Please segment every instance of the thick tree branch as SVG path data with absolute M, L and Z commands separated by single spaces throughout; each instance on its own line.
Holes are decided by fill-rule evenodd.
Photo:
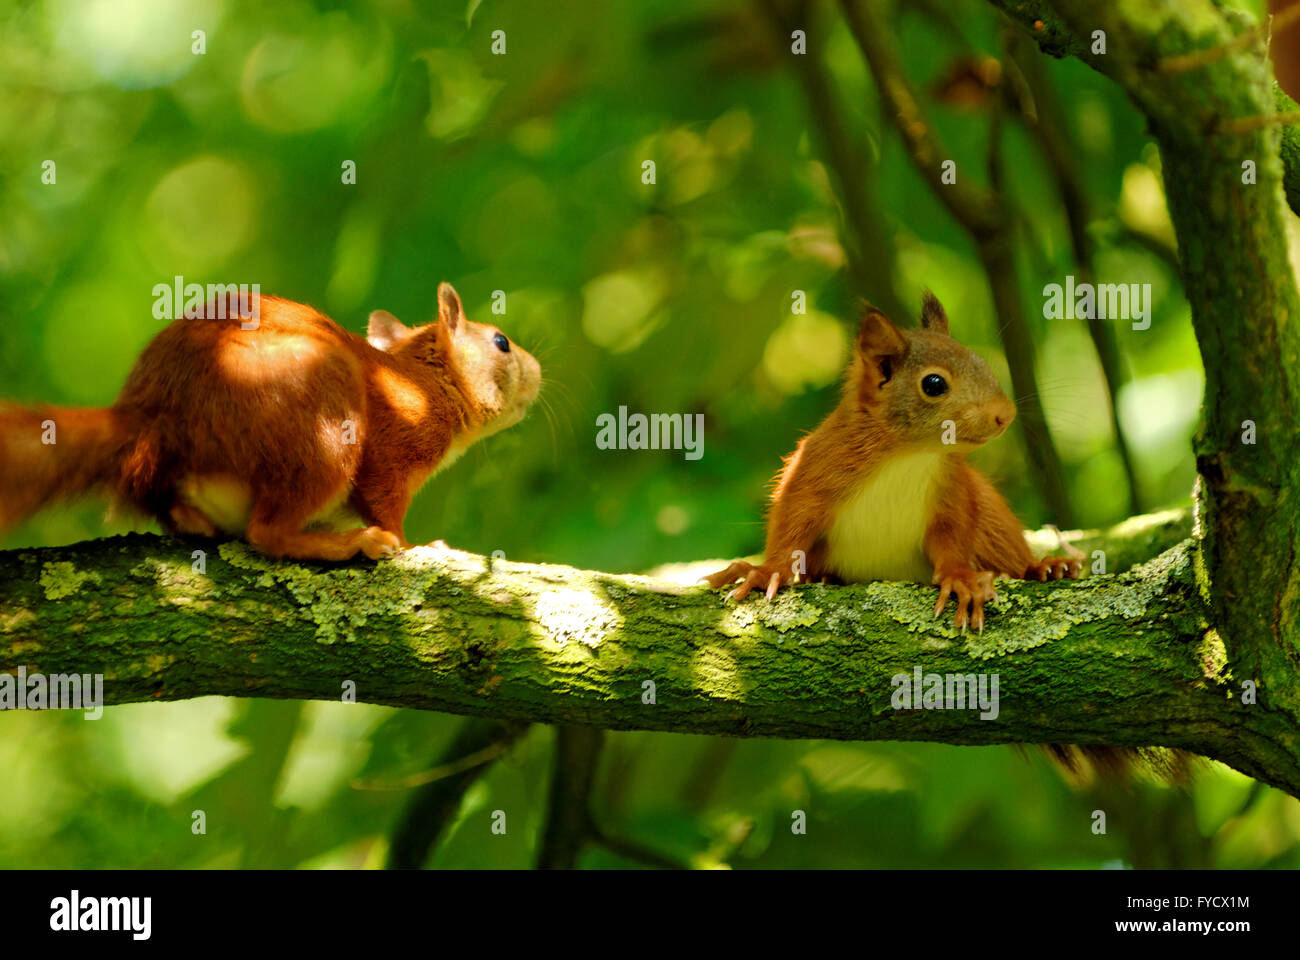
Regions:
M 962 635 L 932 613 L 933 589 L 917 585 L 811 586 L 737 606 L 704 586 L 507 561 L 420 547 L 385 563 L 319 567 L 267 561 L 242 543 L 210 544 L 134 535 L 72 546 L 0 553 L 0 672 L 103 674 L 106 704 L 208 696 L 338 699 L 354 685 L 357 700 L 497 719 L 599 727 L 791 738 L 935 740 L 963 744 L 1046 742 L 1180 747 L 1208 755 L 1299 794 L 1295 716 L 1241 703 L 1195 586 L 1192 548 L 1186 542 L 1128 573 L 1053 584 L 1005 583 L 983 634 Z M 998 674 L 1000 702 L 996 719 L 980 719 L 978 710 L 894 710 L 892 678 L 920 667 L 924 673 Z M 1171 527 L 1168 520 L 1135 534 L 1144 541 Z M 194 571 L 196 546 L 208 548 L 205 573 Z
M 1295 157 L 1285 143 L 1262 27 L 1208 0 L 1126 0 L 1108 5 L 1076 0 L 994 0 L 1031 32 L 1047 52 L 1072 54 L 1117 82 L 1146 116 L 1161 151 L 1168 207 L 1177 234 L 1182 277 L 1206 371 L 1205 421 L 1197 441 L 1204 592 L 1210 597 L 1213 621 L 1234 672 L 1257 683 L 1272 709 L 1293 714 L 1300 708 L 1300 688 L 1295 673 L 1300 656 L 1300 464 L 1296 454 L 1296 425 L 1300 420 L 1300 300 L 1288 255 L 1284 193 L 1284 156 Z M 1293 727 L 1286 735 L 1293 743 L 1300 735 Z

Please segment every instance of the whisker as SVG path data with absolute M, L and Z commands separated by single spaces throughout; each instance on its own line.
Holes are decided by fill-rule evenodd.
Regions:
M 552 469 L 558 468 L 558 443 L 554 417 L 553 413 L 548 402 L 543 398 L 538 398 L 542 400 L 542 407 L 543 413 L 547 421 L 552 443 Z

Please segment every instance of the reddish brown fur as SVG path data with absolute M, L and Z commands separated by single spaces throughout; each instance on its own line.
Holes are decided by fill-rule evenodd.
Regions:
M 378 349 L 308 306 L 269 296 L 261 297 L 256 329 L 244 330 L 234 308 L 226 319 L 184 318 L 165 328 L 143 352 L 115 405 L 107 410 L 5 409 L 0 416 L 0 530 L 54 500 L 101 488 L 127 507 L 154 516 L 170 532 L 214 535 L 220 524 L 182 496 L 184 478 L 229 478 L 252 493 L 246 539 L 268 555 L 342 561 L 361 551 L 374 558 L 406 545 L 403 522 L 412 494 L 453 448 L 516 422 L 536 396 L 541 376 L 534 358 L 513 344 L 505 353 L 494 345 L 495 328 L 466 321 L 456 292 L 446 283 L 439 288 L 440 322 L 409 330 L 384 313 L 371 315 L 372 338 L 388 349 Z M 344 532 L 304 530 L 310 519 L 337 502 L 346 502 L 367 526 Z M 58 444 L 44 447 L 38 440 L 43 418 L 56 421 Z
M 1021 525 L 993 484 L 965 461 L 965 453 L 1003 431 L 1016 413 L 982 360 L 949 336 L 947 318 L 937 300 L 927 295 L 921 329 L 902 331 L 872 307 L 865 313 L 840 404 L 786 459 L 771 498 L 764 561 L 760 566 L 739 561 L 707 579 L 714 588 L 740 581 L 733 594 L 739 600 L 756 587 L 765 587 L 770 598 L 782 586 L 805 580 L 839 580 L 841 574 L 828 562 L 827 534 L 850 493 L 891 457 L 926 449 L 944 450 L 942 472 L 923 543 L 940 589 L 938 613 L 953 592 L 958 596 L 956 624 L 983 627 L 983 604 L 993 597 L 994 576 L 1037 579 L 1078 575 L 1078 560 L 1056 557 L 1035 562 L 1026 544 Z M 951 384 L 950 394 L 932 403 L 919 395 L 915 386 L 919 376 L 932 369 L 942 371 Z M 949 419 L 957 423 L 957 445 L 939 447 L 942 424 Z M 806 558 L 806 573 L 798 574 L 790 561 L 800 550 Z
M 866 310 L 840 405 L 799 444 L 778 475 L 770 506 L 764 562 L 757 566 L 741 560 L 707 579 L 714 588 L 741 581 L 731 595 L 741 599 L 756 587 L 765 588 L 769 599 L 782 587 L 802 580 L 839 579 L 827 559 L 826 537 L 849 493 L 892 457 L 932 444 L 940 418 L 958 422 L 960 446 L 971 448 L 1002 432 L 1015 411 L 981 360 L 948 336 L 948 320 L 937 300 L 927 294 L 919 330 L 901 331 L 876 310 Z M 983 628 L 983 604 L 994 597 L 994 576 L 1041 580 L 1079 576 L 1081 563 L 1073 557 L 1049 557 L 1035 562 L 1025 542 L 1021 525 L 991 482 L 966 462 L 963 451 L 944 455 L 940 483 L 931 504 L 923 545 L 940 591 L 935 611 L 938 616 L 951 594 L 957 594 L 956 626 Z M 1044 748 L 1073 778 L 1087 777 L 1091 770 L 1123 776 L 1135 767 L 1146 767 L 1175 782 L 1187 780 L 1192 760 L 1185 752 L 1050 744 Z M 931 365 L 942 367 L 953 379 L 952 396 L 932 405 L 908 388 Z M 798 549 L 806 552 L 806 575 L 795 575 L 790 559 Z

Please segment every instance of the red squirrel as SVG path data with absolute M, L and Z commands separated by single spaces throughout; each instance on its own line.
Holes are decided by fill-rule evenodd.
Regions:
M 781 587 L 802 581 L 908 580 L 939 585 L 935 615 L 939 617 L 951 596 L 956 595 L 955 626 L 983 629 L 985 604 L 995 597 L 994 577 L 1046 580 L 1081 574 L 1081 561 L 1070 556 L 1034 560 L 1018 520 L 991 482 L 967 463 L 964 455 L 1004 432 L 1017 413 L 984 360 L 950 336 L 948 318 L 938 299 L 926 292 L 919 329 L 901 330 L 876 308 L 866 306 L 839 405 L 785 460 L 770 501 L 764 562 L 758 566 L 741 560 L 706 578 L 714 589 L 740 581 L 730 596 L 741 600 L 757 586 L 771 599 Z
M 367 339 L 354 335 L 308 305 L 263 295 L 252 315 L 231 294 L 228 311 L 213 304 L 164 328 L 142 353 L 115 405 L 102 409 L 0 407 L 0 531 L 53 501 L 100 489 L 130 511 L 154 516 L 168 533 L 206 536 L 239 535 L 269 557 L 341 561 L 361 553 L 373 560 L 408 546 L 402 524 L 412 496 L 435 471 L 453 462 L 471 443 L 521 421 L 540 391 L 539 362 L 493 326 L 467 321 L 458 293 L 446 282 L 438 287 L 439 320 L 411 329 L 383 310 L 370 314 Z

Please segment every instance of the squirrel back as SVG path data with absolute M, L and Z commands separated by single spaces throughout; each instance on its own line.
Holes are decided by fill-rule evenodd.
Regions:
M 382 310 L 371 315 L 367 339 L 352 334 L 309 306 L 270 296 L 261 296 L 252 312 L 233 295 L 169 325 L 144 350 L 115 405 L 105 410 L 5 408 L 0 415 L 0 528 L 55 500 L 101 489 L 129 510 L 155 516 L 169 532 L 200 535 L 241 534 L 269 555 L 335 560 L 363 552 L 374 558 L 406 545 L 402 522 L 412 495 L 436 469 L 453 461 L 469 444 L 521 420 L 541 388 L 537 361 L 493 326 L 466 321 L 459 297 L 448 283 L 439 287 L 439 320 L 410 329 Z M 34 425 L 52 422 L 57 437 L 43 442 Z

